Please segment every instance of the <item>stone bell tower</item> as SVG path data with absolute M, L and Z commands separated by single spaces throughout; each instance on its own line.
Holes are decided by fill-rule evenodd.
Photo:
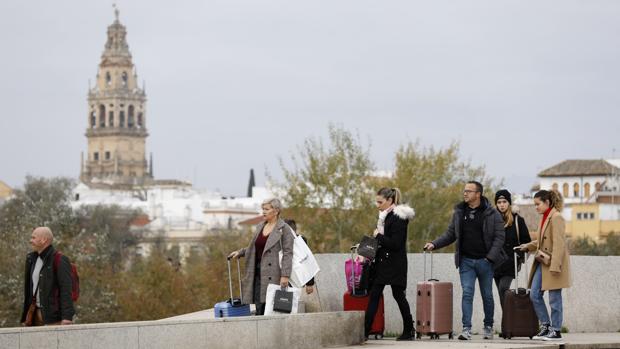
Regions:
M 88 90 L 88 108 L 86 137 L 88 141 L 88 152 L 86 158 L 82 155 L 81 180 L 86 183 L 93 184 L 97 183 L 126 186 L 143 185 L 152 182 L 152 173 L 147 163 L 145 145 L 148 134 L 146 126 L 146 96 L 144 87 L 140 88 L 137 82 L 137 75 L 126 39 L 126 28 L 119 20 L 119 11 L 115 7 L 115 21 L 108 27 L 107 38 L 96 78 L 96 85 Z

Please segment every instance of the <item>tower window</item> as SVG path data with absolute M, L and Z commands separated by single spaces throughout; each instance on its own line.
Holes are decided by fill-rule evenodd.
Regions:
M 99 154 L 98 152 L 94 152 L 93 157 L 95 161 L 98 161 L 99 159 Z
M 126 87 L 127 85 L 128 77 L 126 72 L 123 72 L 122 75 L 122 83 L 123 87 Z
M 90 127 L 93 128 L 96 126 L 96 115 L 95 111 L 92 111 L 90 117 Z
M 134 107 L 133 105 L 129 105 L 128 110 L 128 123 L 127 121 L 128 128 L 133 128 L 134 126 Z
M 104 128 L 105 126 L 105 118 L 106 112 L 105 107 L 102 103 L 99 108 L 99 127 Z
M 140 113 L 138 113 L 137 122 L 138 127 L 141 128 L 143 127 L 143 115 L 140 111 Z
M 105 160 L 110 160 L 111 156 L 110 152 L 108 151 L 106 151 L 105 154 Z
M 120 111 L 119 118 L 119 126 L 122 128 L 126 127 L 125 126 L 125 113 L 124 111 Z
M 111 85 L 111 76 L 109 72 L 106 72 L 106 85 L 109 86 Z
M 110 127 L 114 127 L 114 112 L 112 111 L 109 112 L 108 125 Z

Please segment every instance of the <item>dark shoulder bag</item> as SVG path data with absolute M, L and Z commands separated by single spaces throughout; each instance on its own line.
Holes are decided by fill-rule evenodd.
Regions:
M 368 236 L 364 236 L 359 244 L 357 252 L 358 254 L 371 260 L 375 258 L 378 248 L 378 239 Z

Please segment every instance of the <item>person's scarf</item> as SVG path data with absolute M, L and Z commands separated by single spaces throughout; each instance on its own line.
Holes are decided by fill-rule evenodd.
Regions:
M 391 205 L 391 206 L 386 209 L 387 210 L 380 211 L 377 224 L 377 233 L 382 235 L 384 234 L 384 230 L 385 220 L 388 214 L 394 210 L 395 206 L 396 205 Z

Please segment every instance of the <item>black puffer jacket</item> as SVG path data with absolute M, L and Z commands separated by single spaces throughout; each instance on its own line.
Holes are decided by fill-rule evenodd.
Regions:
M 504 250 L 509 259 L 496 269 L 494 275 L 497 276 L 508 276 L 515 277 L 514 266 L 514 252 L 513 248 L 521 244 L 529 243 L 531 240 L 530 234 L 524 219 L 517 214 L 513 214 L 514 220 L 512 225 L 505 228 L 505 235 Z M 519 224 L 519 238 L 517 238 L 517 233 L 516 224 Z M 519 257 L 523 260 L 524 252 L 518 252 Z
M 57 275 L 54 275 L 53 264 L 56 252 L 52 245 L 50 246 L 40 254 L 43 261 L 43 266 L 40 273 L 39 282 L 39 291 L 42 316 L 45 324 L 59 322 L 62 320 L 72 320 L 75 313 L 73 302 L 71 297 L 72 287 L 71 266 L 69 260 L 66 256 L 62 255 L 58 266 Z M 25 321 L 27 311 L 32 301 L 32 273 L 38 256 L 37 252 L 31 252 L 26 256 L 24 291 L 24 304 L 21 322 Z
M 398 205 L 386 216 L 384 224 L 384 234 L 378 234 L 377 238 L 379 245 L 373 266 L 372 277 L 374 283 L 385 285 L 392 285 L 407 286 L 407 251 L 406 247 L 407 237 L 407 229 L 409 220 L 414 217 L 414 210 L 406 205 Z

